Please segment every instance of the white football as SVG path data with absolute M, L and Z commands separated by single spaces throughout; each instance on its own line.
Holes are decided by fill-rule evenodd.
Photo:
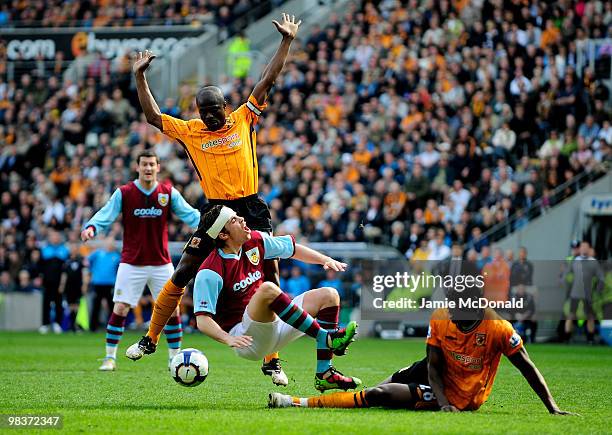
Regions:
M 208 361 L 205 355 L 199 350 L 192 348 L 188 348 L 180 351 L 172 360 L 170 366 L 171 375 L 176 382 L 183 386 L 190 387 L 194 387 L 202 383 L 206 378 L 208 374 Z

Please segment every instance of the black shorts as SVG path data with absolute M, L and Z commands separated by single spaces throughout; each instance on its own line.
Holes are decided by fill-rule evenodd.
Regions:
M 272 224 L 270 212 L 266 203 L 256 194 L 233 200 L 211 200 L 200 208 L 201 217 L 216 204 L 224 205 L 234 210 L 237 214 L 245 219 L 247 226 L 251 229 L 268 233 L 272 233 Z M 203 227 L 203 219 L 201 218 L 200 223 L 196 231 L 193 233 L 185 246 L 184 251 L 188 254 L 204 258 L 208 256 L 215 246 L 214 240 L 209 237 L 205 232 L 209 229 Z
M 579 305 L 579 301 L 583 301 L 583 310 L 585 315 L 590 316 L 594 316 L 594 312 L 591 299 L 587 298 L 571 298 L 570 303 L 570 313 L 575 316 Z
M 412 399 L 406 404 L 406 409 L 415 410 L 438 410 L 439 406 L 437 400 L 429 383 L 427 369 L 427 359 L 416 362 L 410 366 L 400 369 L 391 376 L 391 382 L 395 383 L 406 384 L 410 389 Z

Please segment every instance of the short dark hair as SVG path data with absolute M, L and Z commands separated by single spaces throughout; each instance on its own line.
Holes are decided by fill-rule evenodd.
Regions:
M 158 164 L 160 163 L 159 158 L 155 152 L 151 149 L 146 149 L 138 154 L 137 158 L 137 162 L 139 165 L 141 157 L 155 157 L 156 161 Z
M 223 205 L 218 204 L 211 207 L 201 218 L 202 225 L 201 226 L 207 230 L 211 227 L 219 216 L 223 207 Z M 217 237 L 214 241 L 217 248 L 218 247 L 224 247 L 225 242 Z M 222 228 L 221 232 L 226 233 Z

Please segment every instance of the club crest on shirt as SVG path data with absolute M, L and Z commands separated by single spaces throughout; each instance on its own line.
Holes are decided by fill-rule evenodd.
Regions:
M 260 256 L 258 246 L 254 248 L 249 250 L 245 252 L 245 254 L 249 261 L 254 265 L 258 265 L 260 261 Z
M 485 346 L 486 342 L 486 333 L 477 333 L 475 334 L 476 346 L 482 347 Z
M 158 201 L 159 205 L 163 207 L 167 206 L 167 205 L 169 201 L 169 194 L 159 193 L 158 194 Z

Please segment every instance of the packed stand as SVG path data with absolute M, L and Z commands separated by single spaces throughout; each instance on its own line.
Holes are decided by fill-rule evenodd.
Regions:
M 196 26 L 211 23 L 223 28 L 231 27 L 233 21 L 249 12 L 252 8 L 251 2 L 244 0 L 193 0 L 189 1 L 129 0 L 100 0 L 73 2 L 60 0 L 26 2 L 18 0 L 4 2 L 0 8 L 0 27 L 44 27 L 48 28 L 63 27 L 128 27 L 148 25 L 192 25 Z M 270 3 L 270 7 L 281 4 L 281 0 L 261 3 Z
M 258 137 L 262 196 L 272 205 L 279 231 L 300 233 L 312 241 L 372 241 L 390 243 L 410 258 L 422 241 L 429 242 L 441 234 L 446 247 L 455 240 L 479 251 L 490 242 L 483 234 L 512 215 L 519 214 L 510 231 L 526 224 L 527 220 L 574 192 L 574 185 L 552 195 L 556 188 L 579 174 L 591 174 L 586 180 L 606 171 L 611 157 L 612 132 L 608 89 L 592 70 L 576 71 L 577 51 L 585 47 L 587 38 L 608 37 L 612 15 L 609 2 L 568 2 L 565 10 L 561 4 L 485 1 L 479 9 L 469 2 L 407 2 L 384 1 L 355 8 L 340 16 L 332 16 L 329 24 L 316 30 L 297 45 L 272 97 Z M 230 99 L 236 103 L 245 97 L 236 85 Z

